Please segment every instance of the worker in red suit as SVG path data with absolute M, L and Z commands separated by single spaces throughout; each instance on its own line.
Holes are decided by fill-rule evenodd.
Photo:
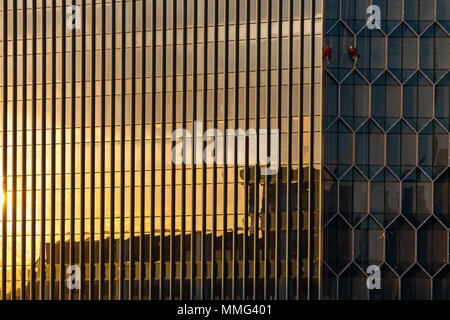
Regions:
M 326 58 L 328 62 L 330 60 L 331 56 L 331 49 L 329 47 L 325 47 L 323 50 L 323 53 L 322 58 Z
M 352 46 L 350 46 L 349 51 L 349 53 L 354 61 L 355 61 L 361 56 L 358 53 L 357 49 Z

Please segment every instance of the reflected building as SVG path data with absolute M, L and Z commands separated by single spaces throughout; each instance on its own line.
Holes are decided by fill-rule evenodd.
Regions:
M 442 0 L 370 0 L 100 0 L 20 1 L 5 0 L 0 7 L 3 32 L 0 36 L 0 136 L 3 191 L 0 241 L 1 299 L 379 299 L 448 298 L 450 279 L 448 260 L 448 229 L 450 221 L 448 147 L 450 124 L 449 42 L 450 4 Z M 381 267 L 382 290 L 367 290 L 367 269 L 371 264 Z M 369 28 L 367 9 L 371 4 L 380 7 L 380 28 Z M 265 154 L 278 156 L 275 170 L 269 172 Z M 360 57 L 353 60 L 349 47 L 357 48 Z M 277 133 L 278 143 L 260 132 Z M 79 287 L 68 289 L 72 281 L 79 281 Z M 68 271 L 74 265 L 80 273 Z

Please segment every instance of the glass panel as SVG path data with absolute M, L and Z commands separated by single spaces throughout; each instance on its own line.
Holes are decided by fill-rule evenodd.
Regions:
M 429 274 L 433 275 L 447 263 L 447 252 L 448 238 L 447 231 L 444 226 L 433 217 L 423 224 L 418 231 L 417 247 L 418 255 L 418 261 L 426 270 Z
M 370 186 L 370 211 L 377 221 L 386 227 L 399 213 L 400 207 L 400 184 L 388 169 L 385 168 L 371 181 Z
M 368 296 L 368 291 L 366 282 L 368 277 L 358 268 L 352 264 L 339 278 L 339 299 L 344 300 L 366 300 Z
M 374 119 L 384 130 L 388 130 L 398 119 L 401 115 L 401 87 L 387 71 L 383 75 L 378 78 L 372 86 L 371 97 L 371 112 Z
M 405 179 L 402 185 L 402 212 L 404 216 L 408 218 L 409 221 L 417 227 L 431 215 L 432 211 L 432 184 L 431 182 L 420 169 L 416 169 L 407 177 Z
M 338 216 L 328 225 L 324 229 L 324 260 L 332 269 L 336 273 L 340 273 L 343 269 L 351 260 L 352 254 L 351 231 L 350 227 L 342 218 Z
M 398 24 L 402 19 L 402 2 L 397 0 L 373 0 L 372 4 L 379 6 L 381 10 L 381 17 L 382 21 L 381 23 L 381 27 L 386 34 L 392 31 L 394 27 L 398 25 Z
M 355 138 L 355 163 L 362 172 L 370 179 L 384 166 L 384 134 L 372 120 L 368 120 L 356 133 Z
M 351 70 L 353 66 L 353 61 L 350 56 L 348 52 L 350 46 L 354 46 L 354 38 L 350 30 L 349 30 L 341 23 L 337 23 L 329 33 L 325 40 L 325 47 L 329 48 L 331 56 L 326 62 L 327 69 L 332 73 L 334 77 L 341 81 Z
M 354 33 L 358 33 L 361 28 L 366 25 L 367 17 L 366 13 L 367 9 L 370 4 L 370 0 L 341 0 L 341 19 L 346 22 L 347 25 L 351 28 Z
M 325 164 L 330 168 L 332 172 L 338 176 L 342 176 L 347 169 L 352 165 L 352 134 L 349 129 L 341 120 L 338 120 L 330 126 L 325 134 Z
M 342 178 L 339 187 L 339 212 L 343 215 L 346 220 L 354 226 L 368 213 L 368 183 L 358 171 L 354 167 Z
M 340 115 L 349 125 L 352 129 L 356 130 L 365 120 L 369 114 L 369 86 L 357 72 L 354 72 L 344 80 L 341 85 L 340 108 Z
M 401 275 L 415 260 L 415 232 L 412 226 L 401 217 L 399 217 L 386 231 L 386 261 L 395 271 Z
M 431 297 L 431 280 L 429 277 L 419 266 L 415 265 L 401 280 L 401 300 L 429 300 Z
M 448 133 L 435 121 L 433 121 L 419 133 L 418 144 L 419 142 L 418 151 L 418 156 L 419 164 L 424 171 L 433 178 L 437 177 L 448 165 L 448 140 L 449 142 Z
M 370 217 L 369 217 L 356 227 L 354 234 L 354 256 L 355 260 L 363 270 L 366 270 L 369 265 L 380 265 L 383 260 L 384 240 L 384 232 L 380 226 Z
M 431 107 L 433 96 L 433 90 L 432 86 L 419 71 L 415 75 L 408 80 L 404 87 L 403 98 L 403 117 L 418 131 L 420 131 L 433 115 L 433 108 Z
M 434 182 L 434 212 L 443 223 L 448 227 L 450 226 L 450 169 L 448 169 Z
M 390 169 L 398 176 L 403 179 L 416 164 L 416 135 L 406 123 L 401 120 L 388 132 L 386 146 L 386 162 Z
M 403 23 L 399 26 L 389 35 L 388 44 L 388 68 L 402 83 L 417 70 L 417 38 L 411 30 Z
M 404 8 L 405 12 L 404 17 L 408 24 L 412 26 L 415 31 L 420 34 L 426 27 L 430 25 L 434 18 L 435 6 L 434 1 L 424 0 L 409 0 L 404 2 Z
M 450 108 L 447 107 L 450 105 L 450 72 L 435 86 L 435 101 L 436 107 L 435 116 L 445 127 L 448 131 L 450 128 Z
M 368 81 L 372 81 L 385 69 L 386 47 L 386 39 L 380 31 L 376 29 L 372 30 L 365 28 L 357 35 L 357 44 L 360 57 L 358 58 L 357 65 L 358 69 Z
M 450 68 L 450 59 L 448 56 L 448 52 L 450 52 L 450 38 L 436 23 L 421 35 L 420 42 L 420 68 L 425 74 L 429 78 L 434 82 L 437 82 Z

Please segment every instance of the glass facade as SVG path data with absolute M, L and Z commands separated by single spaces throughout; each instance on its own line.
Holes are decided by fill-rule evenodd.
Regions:
M 3 31 L 0 35 L 0 145 L 2 218 L 0 232 L 1 299 L 450 299 L 449 235 L 450 221 L 449 185 L 450 77 L 450 3 L 446 0 L 6 0 L 0 6 Z M 367 289 L 368 266 L 380 266 L 381 290 Z M 380 13 L 376 27 L 368 25 L 370 8 Z
M 324 148 L 323 197 L 324 201 L 323 220 L 323 299 L 450 299 L 449 236 L 448 184 L 449 180 L 449 138 L 448 111 L 450 107 L 450 23 L 450 2 L 445 0 L 325 0 L 325 46 L 331 48 L 331 58 L 324 63 Z M 380 266 L 381 289 L 369 290 L 367 284 L 367 268 L 372 265 Z M 380 15 L 379 28 L 370 28 L 366 25 L 369 15 L 366 9 L 371 5 L 377 5 Z M 350 46 L 357 48 L 360 57 L 354 60 L 348 52 Z
M 0 35 L 1 85 L 0 140 L 2 170 L 1 293 L 2 299 L 298 299 L 319 299 L 321 292 L 321 269 L 322 93 L 322 0 L 157 0 L 153 1 L 87 0 L 4 0 L 0 8 L 3 31 Z M 175 134 L 181 128 L 193 135 L 188 152 L 195 155 L 211 145 L 210 128 L 222 133 L 240 130 L 248 135 L 235 134 L 233 148 L 214 149 L 214 157 L 235 155 L 233 161 L 173 162 L 173 154 L 180 142 Z M 260 150 L 274 148 L 266 135 L 252 136 L 251 131 L 278 132 L 277 154 L 279 158 L 275 174 L 264 176 Z M 70 290 L 67 283 L 73 281 L 70 265 L 80 269 L 80 287 Z

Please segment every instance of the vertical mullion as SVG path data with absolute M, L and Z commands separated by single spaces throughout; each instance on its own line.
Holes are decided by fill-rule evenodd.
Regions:
M 51 179 L 51 228 L 50 232 L 51 236 L 50 247 L 50 300 L 55 299 L 55 245 L 56 215 L 56 1 L 52 0 L 52 69 L 52 89 L 51 120 Z
M 82 24 L 81 47 L 81 136 L 80 165 L 81 169 L 80 194 L 80 243 L 79 248 L 80 252 L 79 256 L 81 273 L 80 282 L 79 299 L 82 300 L 84 294 L 85 286 L 84 282 L 85 278 L 85 225 L 86 183 L 86 170 L 85 166 L 86 138 L 86 0 L 82 0 Z
M 45 242 L 46 230 L 46 154 L 46 5 L 46 0 L 43 0 L 42 5 L 42 75 L 41 79 L 42 93 L 42 105 L 41 124 L 42 122 L 41 131 L 41 203 L 41 237 L 40 260 L 40 300 L 45 300 L 45 262 L 46 258 L 45 253 L 46 240 Z
M 111 109 L 111 117 L 110 128 L 111 140 L 110 144 L 111 148 L 110 157 L 110 226 L 109 251 L 109 299 L 113 300 L 114 296 L 115 280 L 115 135 L 116 91 L 116 47 L 116 0 L 111 0 L 112 19 L 111 34 Z
M 131 72 L 132 76 L 131 83 L 131 133 L 130 176 L 130 214 L 129 259 L 129 300 L 133 299 L 134 287 L 134 271 L 135 267 L 134 262 L 134 241 L 135 219 L 135 173 L 136 163 L 135 159 L 136 127 L 136 1 L 132 1 L 132 51 Z
M 310 116 L 310 132 L 309 141 L 311 148 L 309 158 L 309 176 L 308 213 L 308 279 L 308 300 L 314 299 L 314 295 L 311 284 L 314 271 L 314 259 L 311 257 L 314 253 L 313 248 L 314 244 L 313 215 L 314 207 L 313 209 L 314 194 L 313 190 L 314 188 L 314 184 L 313 180 L 314 176 L 313 164 L 314 158 L 314 51 L 314 37 L 315 33 L 314 16 L 315 1 L 312 0 L 310 10 L 311 27 L 310 46 L 310 52 L 307 53 L 311 55 L 310 90 L 310 108 L 309 112 Z
M 25 301 L 26 295 L 26 227 L 27 187 L 26 183 L 27 181 L 27 127 L 27 57 L 27 11 L 26 0 L 23 0 L 22 5 L 22 21 L 23 25 L 22 46 L 22 109 L 22 202 L 21 206 L 22 211 L 21 238 L 21 299 Z
M 269 246 L 270 227 L 269 224 L 270 219 L 269 214 L 269 194 L 270 183 L 271 177 L 265 175 L 264 184 L 264 206 L 265 210 L 264 221 L 264 287 L 264 299 L 268 299 L 269 295 L 267 291 L 268 291 L 269 278 L 268 270 L 269 272 L 269 260 L 270 258 L 268 254 Z M 266 58 L 267 60 L 266 89 L 266 102 L 267 106 L 266 115 L 267 132 L 270 133 L 271 131 L 271 32 L 271 13 L 272 9 L 271 5 L 272 1 L 267 1 L 267 54 Z M 267 153 L 270 149 L 270 140 L 267 136 Z
M 281 80 L 282 74 L 282 8 L 283 10 L 281 0 L 278 4 L 278 24 L 277 63 L 278 61 L 277 68 L 277 82 L 277 129 L 280 130 L 281 128 L 281 108 L 282 82 Z M 281 183 L 280 178 L 282 174 L 282 169 L 276 176 L 276 182 L 275 186 L 276 188 L 275 201 L 276 205 L 275 212 L 275 269 L 275 300 L 278 300 L 279 294 L 279 236 L 280 232 L 279 228 L 280 220 L 279 222 L 280 208 L 280 189 Z M 281 152 L 281 148 L 279 145 L 277 153 L 280 154 Z
M 141 146 L 140 150 L 141 154 L 141 178 L 140 183 L 141 187 L 140 194 L 140 255 L 139 262 L 140 260 L 139 275 L 139 298 L 140 300 L 144 299 L 145 264 L 145 244 L 144 240 L 145 234 L 145 161 L 146 133 L 145 129 L 146 125 L 146 0 L 142 1 L 142 13 L 141 20 L 142 18 L 141 33 L 142 31 L 141 52 L 142 67 L 141 74 Z
M 169 264 L 170 268 L 169 287 L 169 299 L 173 300 L 174 296 L 175 263 L 174 258 L 175 234 L 175 218 L 176 214 L 175 210 L 176 196 L 175 188 L 176 180 L 176 170 L 174 162 L 171 161 L 171 212 L 170 239 L 170 243 L 169 254 L 170 260 Z M 172 82 L 171 86 L 172 94 L 171 98 L 172 108 L 172 118 L 171 120 L 172 132 L 176 131 L 176 79 L 177 81 L 176 72 L 176 52 L 176 45 L 177 41 L 176 36 L 177 32 L 176 27 L 176 15 L 177 7 L 176 0 L 172 1 L 172 73 L 171 77 Z M 172 140 L 171 151 L 175 146 L 175 141 Z
M 185 245 L 186 213 L 186 165 L 184 160 L 183 162 L 181 172 L 182 195 L 181 196 L 181 224 L 180 247 L 180 299 L 184 298 L 185 269 Z M 183 0 L 183 28 L 182 51 L 183 49 L 182 58 L 182 128 L 186 130 L 186 117 L 187 101 L 186 97 L 187 93 L 187 78 L 186 74 L 187 70 L 187 1 Z
M 298 160 L 297 203 L 297 258 L 296 271 L 297 277 L 296 281 L 297 291 L 297 300 L 302 299 L 301 292 L 302 287 L 301 280 L 303 271 L 301 265 L 301 246 L 303 227 L 302 192 L 303 188 L 302 183 L 304 173 L 303 168 L 303 131 L 304 127 L 303 120 L 303 81 L 304 77 L 303 70 L 303 60 L 304 54 L 303 49 L 304 29 L 303 25 L 304 21 L 304 5 L 303 1 L 300 1 L 299 8 L 300 12 L 299 17 L 301 27 L 299 34 L 299 65 L 300 69 L 299 76 L 299 95 L 298 99 L 299 111 L 299 137 L 298 146 L 299 150 L 298 155 Z
M 63 13 L 61 16 L 62 43 L 61 62 L 61 163 L 61 204 L 60 241 L 60 253 L 59 294 L 59 299 L 62 300 L 65 298 L 65 282 L 64 284 L 65 276 L 65 207 L 66 197 L 65 193 L 66 191 L 66 33 L 65 22 L 66 18 Z M 62 0 L 62 7 L 64 11 L 66 7 L 66 0 Z
M 90 167 L 90 232 L 89 259 L 89 300 L 93 300 L 94 298 L 95 265 L 95 193 L 95 139 L 96 141 L 95 132 L 96 99 L 96 92 L 95 88 L 96 84 L 95 74 L 96 70 L 96 5 L 95 1 L 91 1 L 92 11 L 91 34 L 91 80 L 91 121 L 90 125 L 91 129 L 90 140 L 90 156 L 91 160 Z
M 101 146 L 100 159 L 101 157 L 100 166 L 100 231 L 99 254 L 99 299 L 102 300 L 104 295 L 104 286 L 105 268 L 104 264 L 105 242 L 105 168 L 105 137 L 106 115 L 106 55 L 105 57 L 106 49 L 106 0 L 102 0 L 101 7 L 102 26 L 101 30 L 101 133 L 100 142 Z
M 319 170 L 318 189 L 320 193 L 315 195 L 319 197 L 317 212 L 318 212 L 318 223 L 317 221 L 318 239 L 317 243 L 318 251 L 318 262 L 317 287 L 317 299 L 320 300 L 322 299 L 322 273 L 323 267 L 322 263 L 323 251 L 323 239 L 322 218 L 321 211 L 322 213 L 323 204 L 322 195 L 320 190 L 322 190 L 323 170 Z M 323 46 L 324 38 L 324 28 L 322 23 L 320 32 L 321 36 L 321 42 L 320 46 L 324 47 Z M 323 153 L 322 143 L 319 146 L 320 154 L 320 161 L 322 164 Z M 318 80 L 319 80 L 320 88 L 323 88 L 323 77 L 321 73 Z M 313 56 L 312 61 L 316 62 L 315 50 L 316 44 L 314 39 Z M 323 16 L 323 9 L 325 6 L 322 0 L 319 0 L 320 6 L 322 11 L 321 16 Z M 325 90 L 321 89 L 321 99 L 320 104 L 322 104 L 324 99 L 324 91 Z M 319 126 L 318 136 L 322 137 L 323 132 L 321 126 Z M 314 14 L 313 16 L 315 20 L 316 14 L 316 2 L 314 2 Z M 322 112 L 318 115 L 320 119 L 320 123 L 323 123 Z M 315 27 L 313 30 L 315 31 Z
M 11 260 L 11 299 L 15 301 L 16 295 L 16 263 L 17 229 L 16 231 L 17 225 L 17 1 L 13 1 L 13 10 L 12 14 L 13 18 L 13 53 L 12 57 L 13 61 L 12 106 L 12 237 Z
M 151 19 L 152 23 L 151 30 L 152 34 L 151 55 L 152 58 L 151 63 L 151 129 L 150 138 L 151 142 L 150 167 L 151 174 L 150 175 L 150 186 L 151 190 L 150 199 L 150 228 L 149 251 L 149 299 L 153 299 L 153 287 L 155 271 L 153 255 L 154 255 L 154 244 L 155 222 L 155 174 L 155 122 L 155 116 L 156 112 L 155 109 L 156 79 L 155 71 L 156 65 L 156 22 L 156 1 L 151 1 L 152 9 L 152 17 Z
M 290 223 L 290 212 L 291 190 L 291 183 L 292 161 L 292 16 L 293 18 L 292 11 L 292 1 L 294 0 L 289 0 L 288 9 L 288 21 L 289 25 L 288 40 L 288 66 L 289 70 L 288 81 L 288 114 L 287 118 L 288 124 L 288 140 L 287 144 L 288 148 L 287 181 L 286 192 L 286 216 L 285 220 L 286 226 L 286 237 L 285 241 L 286 247 L 286 263 L 285 267 L 286 281 L 286 286 L 285 299 L 289 301 L 289 291 L 290 269 L 289 265 L 290 261 L 289 257 Z
M 76 149 L 76 29 L 74 28 L 72 29 L 71 58 L 71 63 L 72 67 L 71 74 L 72 75 L 71 80 L 71 190 L 70 221 L 70 265 L 74 265 L 76 256 L 75 249 L 75 210 L 76 206 L 75 202 L 76 188 L 75 184 L 76 180 L 75 178 L 76 174 L 76 161 L 75 157 Z M 73 290 L 69 290 L 69 298 L 73 300 Z M 76 0 L 72 0 L 72 8 L 74 8 L 76 4 Z
M 207 194 L 206 190 L 207 186 L 207 180 L 206 163 L 202 160 L 202 216 L 201 239 L 201 262 L 200 299 L 203 301 L 205 292 L 205 275 L 207 266 L 206 265 L 205 257 L 206 249 L 205 251 L 206 243 L 206 222 L 207 208 L 206 204 L 207 200 Z M 207 85 L 208 49 L 208 0 L 204 0 L 203 15 L 204 15 L 203 22 L 203 85 L 202 120 L 204 133 L 207 129 Z M 202 150 L 205 150 L 206 144 L 202 138 Z
M 215 294 L 214 293 L 215 289 L 216 273 L 215 262 L 216 258 L 215 254 L 216 246 L 215 247 L 217 232 L 217 165 L 217 161 L 214 161 L 213 168 L 213 202 L 212 223 L 211 246 L 211 294 L 210 299 L 214 299 Z M 213 128 L 217 130 L 218 128 L 218 111 L 217 98 L 218 94 L 217 90 L 218 86 L 218 1 L 216 0 L 214 2 L 214 61 L 213 59 L 214 67 L 213 71 L 214 75 L 214 82 L 213 86 L 214 100 L 213 106 L 214 110 L 213 119 L 214 117 L 214 124 Z
M 124 300 L 124 294 L 125 256 L 125 212 L 125 174 L 126 166 L 125 167 L 126 138 L 126 81 L 125 77 L 126 75 L 125 71 L 126 67 L 126 0 L 122 0 L 121 13 L 121 22 L 122 26 L 121 35 L 121 87 L 120 91 L 121 97 L 121 136 L 120 141 L 121 145 L 120 154 L 120 218 L 120 246 L 119 250 L 120 256 L 119 291 L 119 300 Z
M 198 0 L 193 0 L 194 4 L 193 13 L 193 61 L 193 116 L 192 115 L 193 123 L 193 135 L 194 137 L 192 145 L 193 150 L 192 154 L 194 159 L 192 163 L 192 205 L 191 232 L 191 241 L 190 246 L 191 258 L 190 264 L 191 268 L 190 281 L 191 282 L 190 289 L 190 297 L 191 301 L 195 297 L 196 277 L 197 272 L 196 267 L 196 244 L 195 246 L 197 233 L 196 230 L 196 196 L 197 192 L 196 177 L 197 172 L 196 171 L 197 152 L 196 148 L 197 140 L 197 127 L 196 129 L 197 119 L 197 34 L 198 16 L 197 18 L 198 10 Z
M 226 295 L 226 267 L 227 263 L 226 258 L 226 235 L 228 230 L 227 223 L 227 216 L 228 210 L 227 206 L 228 188 L 228 168 L 227 163 L 228 151 L 226 145 L 228 144 L 224 142 L 223 153 L 224 164 L 223 175 L 223 231 L 221 250 L 222 250 L 221 263 L 222 263 L 221 270 L 221 299 L 224 300 Z M 228 97 L 229 65 L 228 67 L 229 59 L 229 47 L 228 43 L 229 39 L 229 1 L 225 1 L 225 7 L 225 16 L 224 27 L 225 31 L 224 44 L 225 47 L 224 58 L 224 124 L 225 142 L 228 138 L 227 132 L 228 128 Z
M 259 263 L 258 246 L 258 237 L 259 231 L 258 227 L 259 209 L 259 183 L 260 179 L 259 166 L 259 162 L 260 134 L 259 136 L 260 128 L 260 88 L 261 84 L 260 65 L 260 53 L 261 47 L 260 43 L 261 33 L 261 3 L 256 0 L 256 73 L 256 121 L 257 145 L 256 155 L 254 191 L 253 227 L 253 244 L 254 248 L 253 253 L 253 298 L 254 300 L 258 299 L 258 283 L 259 279 L 258 268 Z
M 133 299 L 135 266 L 134 263 L 134 241 L 135 219 L 135 172 L 136 164 L 135 160 L 136 128 L 136 1 L 132 1 L 132 6 L 132 75 L 131 118 L 131 158 L 130 160 L 131 164 L 130 173 L 131 177 L 130 186 L 130 218 L 129 259 L 130 263 L 129 278 L 129 299 Z
M 3 4 L 3 122 L 2 135 L 3 139 L 2 152 L 3 153 L 2 160 L 2 189 L 3 195 L 7 194 L 7 148 L 8 138 L 7 134 L 8 118 L 8 75 L 8 65 L 7 61 L 8 53 L 8 26 L 7 15 L 8 1 L 4 1 Z M 2 284 L 2 300 L 6 300 L 7 284 L 7 204 L 6 197 L 4 196 L 2 207 Z
M 37 114 L 36 115 L 37 106 L 36 99 L 37 95 L 36 84 L 36 43 L 37 33 L 36 2 L 33 0 L 32 15 L 33 32 L 32 37 L 32 109 L 32 136 L 31 159 L 31 256 L 30 261 L 31 267 L 30 282 L 31 282 L 30 289 L 30 299 L 35 300 L 35 287 L 36 275 L 35 271 L 36 263 L 35 265 L 36 257 L 36 143 L 37 131 L 36 127 L 37 119 L 36 120 Z M 6 101 L 6 97 L 4 94 L 4 98 Z M 6 35 L 6 30 L 4 30 L 4 31 Z
M 246 30 L 245 41 L 246 45 L 245 54 L 245 118 L 245 156 L 244 179 L 244 220 L 243 243 L 242 270 L 242 298 L 243 300 L 247 299 L 247 260 L 248 252 L 247 254 L 248 240 L 248 224 L 249 202 L 249 180 L 250 176 L 249 165 L 249 105 L 250 69 L 250 5 L 250 1 L 246 1 L 246 8 L 245 17 L 246 25 L 245 32 Z
M 166 108 L 163 107 L 161 114 L 161 183 L 160 224 L 160 240 L 159 247 L 160 261 L 159 284 L 159 299 L 164 299 L 165 268 L 164 250 L 165 228 L 165 186 L 166 182 L 165 176 L 166 164 L 165 166 L 166 146 Z M 167 42 L 166 37 L 167 29 L 166 31 L 167 17 L 167 5 L 166 1 L 163 1 L 162 6 L 162 70 L 162 87 L 161 91 L 162 97 L 162 106 L 166 106 L 167 101 L 166 92 L 166 48 Z
M 238 142 L 236 137 L 234 137 L 235 141 L 234 146 L 233 172 L 234 176 L 233 182 L 234 188 L 233 226 L 232 260 L 232 294 L 231 299 L 236 300 L 236 285 L 237 263 L 236 259 L 237 237 L 238 201 L 238 187 L 237 180 L 238 182 L 237 151 L 237 146 Z M 234 101 L 234 129 L 237 130 L 239 126 L 239 36 L 240 38 L 239 25 L 240 22 L 239 13 L 240 0 L 235 0 L 235 58 L 234 56 L 235 64 Z

